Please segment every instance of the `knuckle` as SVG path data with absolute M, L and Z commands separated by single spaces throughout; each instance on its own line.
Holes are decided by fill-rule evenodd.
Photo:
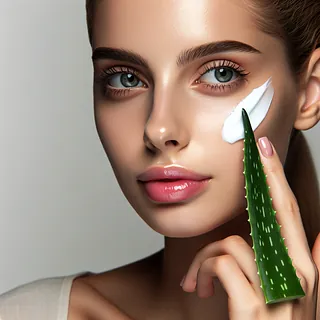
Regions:
M 279 206 L 285 215 L 288 216 L 289 219 L 294 219 L 296 222 L 297 220 L 296 219 L 299 218 L 300 214 L 300 211 L 298 203 L 296 199 L 293 194 L 292 198 L 291 196 L 281 200 L 281 204 L 279 204 Z
M 254 317 L 256 320 L 259 314 L 260 314 L 261 310 L 264 306 L 264 302 L 263 302 L 259 300 L 254 300 L 256 301 L 253 301 L 251 306 L 250 309 L 251 316 L 255 316 Z
M 211 258 L 206 260 L 202 263 L 202 264 L 200 268 L 200 272 L 207 271 L 212 271 L 214 268 L 215 270 L 216 258 Z
M 308 265 L 304 267 L 304 273 L 301 272 L 297 270 L 297 275 L 300 279 L 300 283 L 303 289 L 306 293 L 309 292 L 313 292 L 317 287 L 318 286 L 319 272 L 315 264 L 313 262 L 308 264 Z
M 299 273 L 298 277 L 300 280 L 300 282 L 301 286 L 305 293 L 307 293 L 309 291 L 309 287 L 310 287 L 306 278 L 306 277 L 300 274 Z
M 283 170 L 282 165 L 281 167 L 277 161 L 270 161 L 265 167 L 266 174 L 278 174 L 282 172 L 283 172 Z
M 228 255 L 223 255 L 216 257 L 216 259 L 214 261 L 214 266 L 216 270 L 224 270 L 229 266 L 232 264 L 234 264 L 234 258 L 232 256 Z
M 230 264 L 234 263 L 234 262 L 233 258 L 229 255 L 222 255 L 220 256 L 219 256 L 207 259 L 202 263 L 200 269 L 200 273 L 211 273 L 213 272 L 217 274 L 224 271 Z
M 312 292 L 315 284 L 315 275 L 309 274 L 307 276 L 303 274 L 297 270 L 296 271 L 297 276 L 300 280 L 300 283 L 303 290 L 306 294 L 310 292 L 310 289 Z
M 225 248 L 229 248 L 243 246 L 247 245 L 246 241 L 240 236 L 238 235 L 233 235 L 228 237 L 223 241 L 223 245 Z
M 237 304 L 237 306 L 235 306 L 235 310 L 236 309 L 238 314 L 242 314 L 251 319 L 258 319 L 261 314 L 262 311 L 265 307 L 264 302 L 257 299 L 253 299 L 255 300 L 250 300 L 250 303 L 245 303 Z
M 293 199 L 289 201 L 288 202 L 286 205 L 286 209 L 287 213 L 292 215 L 296 215 L 300 212 L 298 204 L 296 199 L 293 195 Z

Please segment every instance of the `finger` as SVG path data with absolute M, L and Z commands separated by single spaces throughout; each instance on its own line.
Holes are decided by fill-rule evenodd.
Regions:
M 267 182 L 270 188 L 270 194 L 272 198 L 273 206 L 276 213 L 276 218 L 281 228 L 281 234 L 284 239 L 290 255 L 294 262 L 295 266 L 305 266 L 307 261 L 309 261 L 309 268 L 312 264 L 311 255 L 298 206 L 297 201 L 289 185 L 285 176 L 282 164 L 274 147 L 267 138 L 261 138 L 258 143 L 258 147 L 261 159 L 264 166 L 264 171 L 267 177 Z M 267 148 L 269 156 L 264 152 Z
M 237 262 L 240 268 L 250 284 L 252 285 L 254 290 L 258 296 L 263 297 L 263 292 L 262 292 L 260 279 L 258 275 L 257 268 L 255 261 L 254 251 L 242 237 L 234 235 L 223 240 L 212 243 L 208 245 L 198 252 L 188 270 L 182 288 L 188 292 L 194 292 L 196 288 L 203 286 L 203 288 L 200 288 L 201 292 L 206 292 L 207 297 L 208 296 L 213 294 L 213 286 L 212 279 L 204 281 L 198 282 L 199 278 L 198 273 L 203 263 L 209 258 L 227 254 L 232 256 Z
M 198 281 L 200 285 L 198 290 L 198 294 L 200 297 L 205 296 L 201 288 L 203 288 L 213 277 L 217 277 L 220 281 L 226 292 L 229 298 L 229 307 L 232 308 L 243 307 L 249 304 L 256 305 L 257 297 L 255 292 L 234 258 L 229 255 L 220 255 L 222 256 L 212 257 L 203 262 L 199 270 L 198 277 Z

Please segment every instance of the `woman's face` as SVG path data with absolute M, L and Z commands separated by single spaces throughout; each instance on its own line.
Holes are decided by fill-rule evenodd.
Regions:
M 295 85 L 287 63 L 284 47 L 280 41 L 260 31 L 257 27 L 243 0 L 140 0 L 130 1 L 126 0 L 108 1 L 97 1 L 94 30 L 95 114 L 98 132 L 124 194 L 135 210 L 148 225 L 161 234 L 173 237 L 188 237 L 200 235 L 216 228 L 242 213 L 245 208 L 243 166 L 243 140 L 230 144 L 224 141 L 221 133 L 224 121 L 236 105 L 254 89 L 262 85 L 271 76 L 275 92 L 273 101 L 266 118 L 256 131 L 256 138 L 267 135 L 275 146 L 282 160 L 285 160 L 291 130 L 294 122 L 297 97 Z M 158 168 L 160 172 L 165 173 L 168 166 L 182 167 L 207 179 L 201 182 L 190 181 L 195 177 L 186 176 L 183 181 L 166 181 L 143 183 L 140 175 L 151 168 Z M 152 177 L 157 179 L 158 170 Z M 226 45 L 220 44 L 228 40 Z

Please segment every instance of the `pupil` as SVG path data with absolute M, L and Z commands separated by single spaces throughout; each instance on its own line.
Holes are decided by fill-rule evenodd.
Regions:
M 121 75 L 121 82 L 123 86 L 127 87 L 131 87 L 136 86 L 139 82 L 135 75 L 128 73 L 129 74 L 125 74 Z
M 226 68 L 221 68 L 215 71 L 215 75 L 218 81 L 221 82 L 228 82 L 232 79 L 233 73 L 232 71 Z

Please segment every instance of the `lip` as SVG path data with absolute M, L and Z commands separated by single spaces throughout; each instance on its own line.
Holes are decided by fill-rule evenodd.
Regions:
M 143 182 L 155 181 L 166 180 L 186 180 L 199 181 L 212 178 L 209 176 L 205 176 L 184 168 L 176 166 L 169 166 L 167 167 L 153 167 L 144 172 L 137 177 L 137 180 Z
M 181 167 L 171 166 L 169 167 L 152 167 L 137 177 L 137 179 L 142 185 L 149 199 L 157 203 L 180 203 L 191 199 L 203 192 L 206 188 L 211 177 L 202 175 Z

